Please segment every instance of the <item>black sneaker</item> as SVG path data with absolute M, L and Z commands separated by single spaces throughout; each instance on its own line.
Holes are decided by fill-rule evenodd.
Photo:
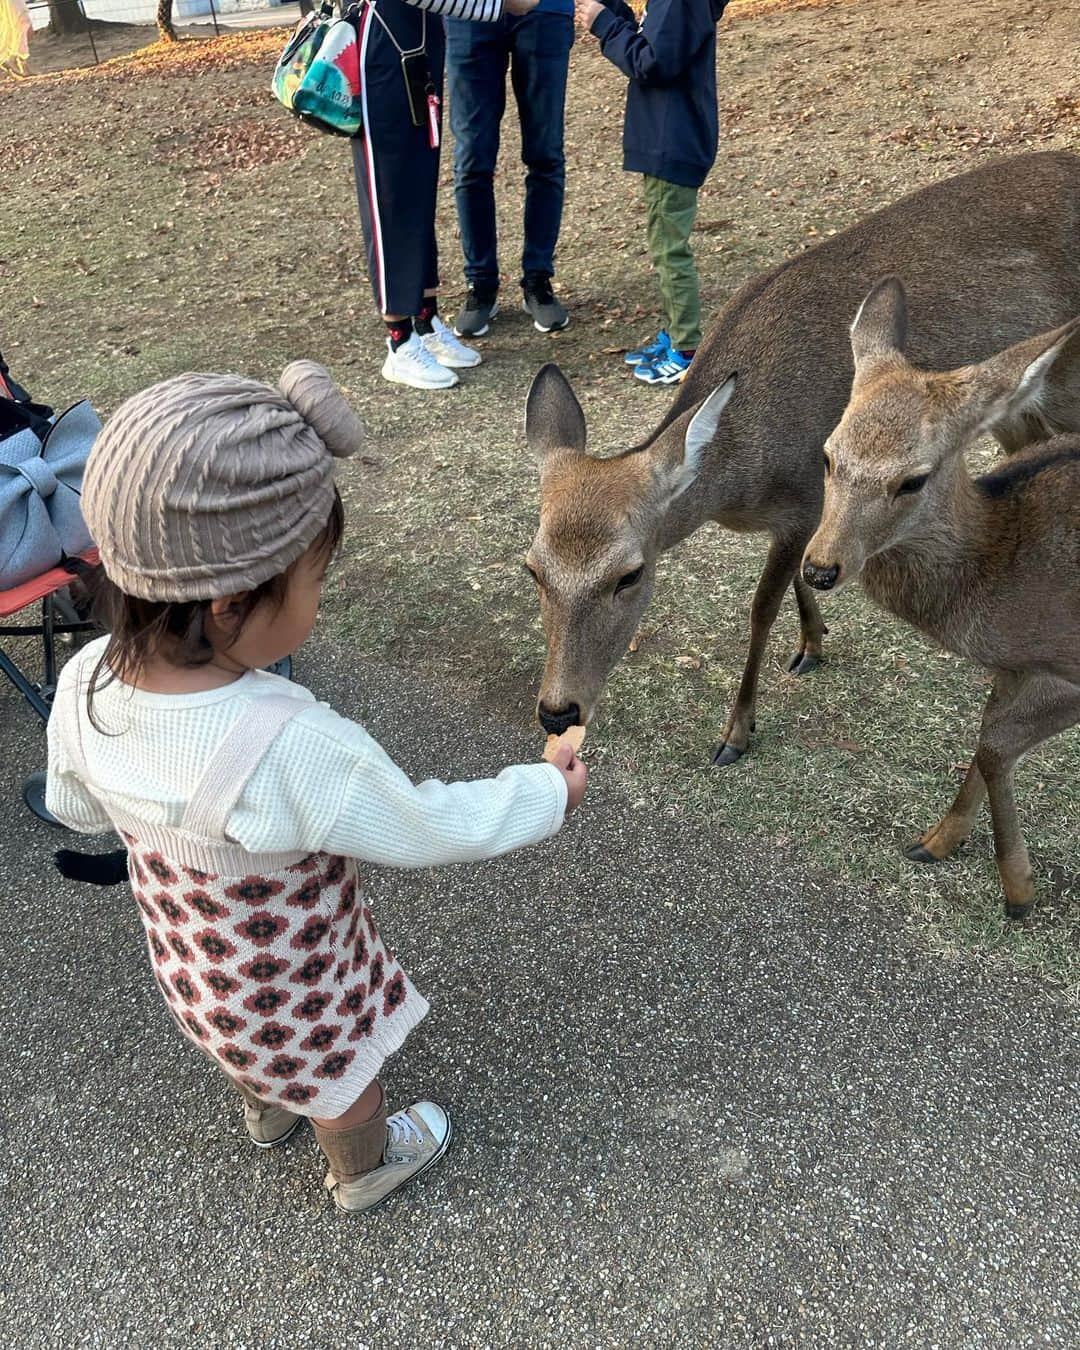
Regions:
M 470 286 L 464 305 L 454 321 L 453 332 L 457 337 L 479 337 L 487 333 L 492 319 L 498 314 L 497 292 L 479 291 Z
M 549 277 L 541 275 L 534 275 L 525 278 L 522 283 L 523 291 L 523 308 L 533 319 L 535 328 L 542 333 L 565 329 L 569 323 L 569 315 L 554 295 Z

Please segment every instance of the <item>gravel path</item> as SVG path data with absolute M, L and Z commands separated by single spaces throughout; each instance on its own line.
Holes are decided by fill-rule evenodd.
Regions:
M 0 932 L 3 1104 L 0 1108 L 0 1338 L 23 1349 L 64 1345 L 383 1346 L 1075 1346 L 1080 1340 L 1076 1093 L 1078 1038 L 1073 1014 L 1019 977 L 968 962 L 946 965 L 917 950 L 867 893 L 839 893 L 786 859 L 648 815 L 598 781 L 587 807 L 551 846 L 511 860 L 431 873 L 375 873 L 370 884 L 381 926 L 435 1009 L 386 1078 L 394 1101 L 430 1093 L 453 1109 L 458 1142 L 443 1166 L 366 1222 L 340 1217 L 325 1200 L 311 1134 L 266 1157 L 248 1147 L 230 1092 L 170 1026 L 141 950 L 140 928 L 126 889 L 98 892 L 59 882 L 48 859 L 62 836 L 37 825 L 16 800 L 19 781 L 43 756 L 42 734 L 5 693 L 4 795 L 10 820 L 0 850 L 5 922 Z M 453 696 L 322 644 L 304 660 L 299 676 L 365 721 L 414 776 L 480 774 L 536 752 L 538 739 L 522 729 L 479 719 Z

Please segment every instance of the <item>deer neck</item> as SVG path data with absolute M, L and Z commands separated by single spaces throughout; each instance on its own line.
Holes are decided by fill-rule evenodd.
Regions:
M 864 566 L 861 579 L 865 590 L 879 604 L 916 627 L 946 647 L 962 653 L 972 645 L 980 615 L 982 594 L 987 584 L 987 539 L 992 533 L 992 508 L 978 493 L 962 464 L 957 465 L 947 508 L 938 517 L 891 548 L 871 557 Z

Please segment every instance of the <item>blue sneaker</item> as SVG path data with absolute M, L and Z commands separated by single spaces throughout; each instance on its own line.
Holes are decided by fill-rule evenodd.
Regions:
M 627 352 L 624 358 L 626 365 L 637 366 L 650 363 L 666 355 L 671 349 L 671 341 L 665 330 L 661 330 L 653 342 L 635 350 Z
M 636 366 L 634 373 L 636 378 L 648 384 L 672 384 L 680 382 L 685 376 L 692 360 L 670 347 L 666 354 L 651 362 Z

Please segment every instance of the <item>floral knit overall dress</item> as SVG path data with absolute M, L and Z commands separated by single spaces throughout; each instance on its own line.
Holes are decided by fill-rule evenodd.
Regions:
M 247 708 L 211 757 L 178 827 L 153 826 L 107 807 L 128 849 L 129 876 L 145 929 L 155 978 L 180 1029 L 236 1081 L 263 1100 L 303 1114 L 332 1118 L 348 1109 L 429 1008 L 381 940 L 359 890 L 356 860 L 327 854 L 250 853 L 225 836 L 226 824 L 249 778 L 283 727 L 312 704 L 277 694 L 258 699 Z M 88 785 L 84 764 L 76 767 Z

